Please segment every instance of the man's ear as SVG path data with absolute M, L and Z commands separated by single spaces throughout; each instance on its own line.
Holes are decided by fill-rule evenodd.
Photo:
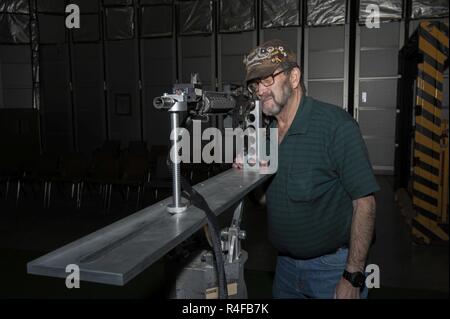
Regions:
M 294 89 L 298 88 L 300 86 L 301 72 L 299 68 L 297 67 L 296 67 L 292 69 L 290 73 L 290 80 L 291 84 Z

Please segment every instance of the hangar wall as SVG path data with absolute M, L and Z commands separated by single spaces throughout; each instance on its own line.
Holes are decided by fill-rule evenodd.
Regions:
M 244 74 L 242 62 L 244 53 L 257 44 L 274 37 L 284 39 L 297 53 L 297 58 L 303 69 L 308 95 L 340 106 L 349 111 L 358 121 L 367 144 L 373 165 L 377 171 L 389 174 L 393 172 L 397 68 L 397 55 L 406 38 L 423 18 L 439 18 L 448 23 L 448 4 L 444 1 L 359 1 L 359 5 L 345 0 L 285 0 L 281 2 L 270 0 L 206 0 L 194 1 L 148 0 L 58 1 L 38 0 L 35 7 L 28 8 L 28 1 L 7 0 L 0 7 L 0 19 L 2 27 L 0 35 L 0 108 L 33 108 L 33 95 L 32 62 L 30 50 L 30 12 L 37 15 L 39 31 L 39 61 L 41 137 L 44 150 L 49 152 L 80 151 L 89 153 L 107 139 L 120 140 L 124 148 L 131 140 L 145 140 L 149 145 L 168 144 L 169 124 L 168 115 L 153 108 L 152 101 L 154 97 L 170 91 L 173 83 L 189 81 L 191 73 L 198 72 L 205 89 L 222 90 L 224 84 L 242 84 Z M 69 2 L 79 5 L 81 12 L 81 28 L 68 30 L 64 25 L 66 14 L 63 9 Z M 382 28 L 370 30 L 364 26 L 368 4 L 380 4 Z M 448 70 L 445 79 L 445 103 L 448 111 Z M 352 7 L 357 16 L 351 16 Z

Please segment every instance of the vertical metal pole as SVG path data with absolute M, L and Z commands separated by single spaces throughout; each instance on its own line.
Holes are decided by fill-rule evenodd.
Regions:
M 171 112 L 171 128 L 174 135 L 172 142 L 171 157 L 173 161 L 172 170 L 172 187 L 173 199 L 172 204 L 168 206 L 168 211 L 174 214 L 183 212 L 187 207 L 187 205 L 181 203 L 180 167 L 178 149 L 178 136 L 179 116 L 178 112 Z

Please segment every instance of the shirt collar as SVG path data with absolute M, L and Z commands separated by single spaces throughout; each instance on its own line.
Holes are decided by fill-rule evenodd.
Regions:
M 309 126 L 311 115 L 312 103 L 312 99 L 306 96 L 302 96 L 300 104 L 298 108 L 295 116 L 290 128 L 289 127 L 288 135 L 301 134 L 306 134 Z

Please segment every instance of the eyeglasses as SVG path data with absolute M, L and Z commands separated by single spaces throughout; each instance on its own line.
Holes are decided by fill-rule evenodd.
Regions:
M 247 86 L 248 91 L 253 94 L 257 93 L 259 89 L 259 85 L 260 83 L 264 85 L 266 87 L 273 85 L 276 76 L 290 69 L 289 67 L 278 72 L 272 74 L 263 78 L 259 78 L 251 81 Z

